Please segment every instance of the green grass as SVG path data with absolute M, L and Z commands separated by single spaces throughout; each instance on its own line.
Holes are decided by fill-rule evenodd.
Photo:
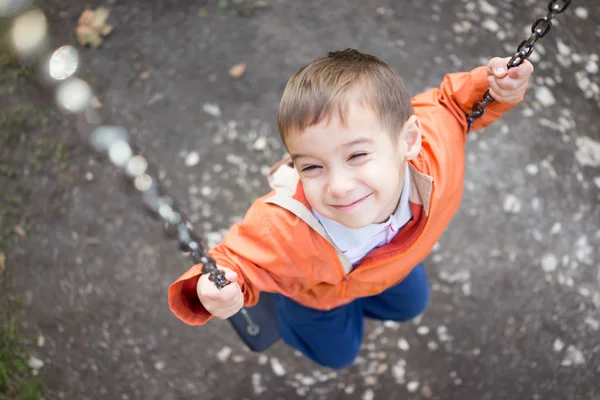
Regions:
M 38 400 L 45 397 L 45 387 L 43 381 L 38 377 L 33 376 L 28 365 L 28 357 L 23 348 L 27 346 L 29 342 L 20 329 L 16 317 L 20 303 L 18 299 L 3 296 L 0 300 L 0 309 L 4 310 L 0 318 L 0 400 Z M 5 294 L 10 287 L 5 277 L 0 276 L 0 285 Z
M 10 250 L 16 236 L 12 223 L 8 223 L 8 219 L 20 219 L 22 196 L 17 190 L 6 196 L 0 196 L 0 400 L 37 400 L 48 398 L 43 380 L 33 375 L 28 365 L 29 354 L 27 349 L 31 347 L 32 340 L 26 336 L 20 326 L 20 300 L 12 295 L 14 291 L 3 261 L 5 252 Z M 39 125 L 42 121 L 41 114 L 31 103 L 0 106 L 0 148 L 7 152 L 19 143 L 19 137 L 25 128 Z M 33 77 L 33 73 L 20 65 L 12 53 L 8 52 L 5 40 L 6 22 L 0 21 L 0 96 L 9 99 L 12 93 L 18 93 L 19 86 L 24 84 Z M 39 169 L 39 154 L 45 150 L 37 147 L 28 158 L 28 165 L 34 169 Z M 0 177 L 4 178 L 12 176 L 11 166 L 3 163 L 0 167 Z M 58 162 L 66 161 L 66 153 L 57 149 Z M 9 153 L 0 153 L 1 157 Z

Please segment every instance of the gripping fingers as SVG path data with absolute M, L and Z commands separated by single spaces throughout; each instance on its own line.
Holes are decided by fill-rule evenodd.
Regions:
M 197 285 L 197 292 L 199 300 L 207 311 L 215 317 L 225 319 L 230 317 L 238 312 L 242 308 L 244 299 L 241 289 L 237 281 L 238 275 L 233 271 L 227 268 L 221 267 L 217 267 L 225 273 L 225 278 L 232 283 L 220 289 L 216 287 L 214 283 L 209 280 L 209 276 L 206 274 L 201 275 Z

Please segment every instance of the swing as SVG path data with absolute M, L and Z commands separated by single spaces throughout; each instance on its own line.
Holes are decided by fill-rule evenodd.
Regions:
M 106 155 L 114 165 L 120 169 L 140 194 L 144 205 L 164 223 L 167 235 L 177 240 L 182 251 L 187 252 L 194 263 L 203 265 L 202 274 L 209 274 L 209 279 L 220 289 L 229 284 L 222 271 L 218 270 L 214 260 L 206 254 L 206 248 L 192 230 L 184 215 L 177 207 L 173 198 L 165 194 L 161 190 L 158 179 L 150 175 L 148 162 L 137 150 L 128 132 L 123 127 L 103 125 L 98 111 L 93 105 L 91 88 L 83 80 L 73 77 L 78 66 L 78 53 L 72 46 L 63 46 L 51 53 L 51 57 L 47 57 L 49 45 L 44 33 L 40 38 L 38 47 L 32 46 L 30 37 L 26 47 L 15 44 L 15 48 L 20 57 L 29 63 L 41 65 L 45 84 L 56 86 L 56 100 L 59 107 L 68 112 L 85 116 L 86 123 L 94 129 L 90 141 L 95 150 Z M 280 339 L 273 294 L 262 292 L 255 306 L 242 308 L 237 314 L 228 319 L 231 325 L 245 344 L 254 352 L 264 351 Z M 536 41 L 546 35 L 552 26 L 552 19 L 568 7 L 572 0 L 550 0 L 547 16 L 538 19 L 531 27 L 531 36 L 519 44 L 516 52 L 507 64 L 507 68 L 517 67 L 532 54 Z M 475 104 L 471 113 L 467 116 L 468 130 L 470 130 L 475 120 L 483 115 L 487 104 L 495 101 L 487 89 L 482 100 Z M 29 21 L 45 24 L 45 17 L 39 9 L 23 13 L 28 15 Z M 20 10 L 8 7 L 8 14 L 17 15 Z M 19 31 L 26 32 L 22 25 Z M 15 28 L 13 33 L 19 30 Z

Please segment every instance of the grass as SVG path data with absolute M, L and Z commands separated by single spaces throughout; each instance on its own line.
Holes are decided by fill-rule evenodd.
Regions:
M 47 394 L 43 380 L 33 374 L 28 364 L 29 354 L 27 349 L 31 347 L 32 340 L 22 331 L 19 314 L 21 305 L 19 298 L 13 295 L 12 281 L 5 267 L 5 252 L 10 250 L 16 235 L 12 225 L 8 220 L 20 219 L 22 198 L 18 190 L 12 191 L 8 195 L 0 198 L 0 366 L 0 400 L 38 400 L 46 398 Z M 25 128 L 39 125 L 42 120 L 39 112 L 31 103 L 4 105 L 0 109 L 0 149 L 4 148 L 4 154 L 0 154 L 2 158 L 14 150 L 13 145 L 18 147 L 20 134 Z M 20 66 L 18 62 L 2 41 L 7 28 L 3 21 L 0 25 L 0 96 L 8 98 L 14 93 L 18 93 L 19 86 L 24 84 L 33 76 L 32 72 Z M 33 169 L 39 169 L 39 154 L 43 149 L 37 146 L 33 154 L 28 156 L 28 166 Z M 13 177 L 11 166 L 3 163 L 0 167 L 0 180 Z M 61 148 L 55 151 L 58 162 L 65 162 L 67 155 Z M 28 229 L 22 224 L 23 230 Z
M 32 375 L 28 365 L 28 356 L 23 349 L 30 343 L 20 330 L 16 315 L 20 304 L 18 299 L 6 298 L 0 299 L 0 309 L 7 311 L 6 315 L 3 315 L 0 320 L 0 400 L 38 400 L 44 398 L 45 394 L 45 387 L 43 381 L 38 377 Z M 9 289 L 8 279 L 0 276 L 0 283 L 4 293 Z

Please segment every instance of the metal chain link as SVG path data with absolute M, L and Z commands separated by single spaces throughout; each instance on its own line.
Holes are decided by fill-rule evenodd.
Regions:
M 535 44 L 537 40 L 545 36 L 550 30 L 552 26 L 552 19 L 558 14 L 562 13 L 570 4 L 572 0 L 552 0 L 548 5 L 548 12 L 546 16 L 538 19 L 531 27 L 532 33 L 528 39 L 522 41 L 518 46 L 516 52 L 509 61 L 507 65 L 508 69 L 521 65 L 533 53 Z M 483 96 L 483 99 L 475 104 L 471 113 L 467 116 L 468 130 L 470 130 L 475 120 L 479 118 L 485 113 L 487 104 L 494 102 L 496 100 L 490 95 L 490 91 L 488 88 Z
M 206 248 L 202 244 L 202 240 L 194 233 L 184 215 L 177 207 L 173 198 L 162 191 L 159 179 L 152 176 L 147 159 L 136 151 L 135 146 L 132 142 L 132 136 L 123 127 L 102 125 L 94 130 L 89 140 L 96 150 L 107 154 L 114 165 L 120 168 L 124 174 L 131 182 L 133 187 L 141 194 L 143 203 L 153 214 L 162 220 L 166 234 L 178 241 L 181 250 L 188 253 L 194 263 L 203 265 L 202 274 L 209 274 L 209 279 L 220 289 L 229 284 L 221 270 L 217 269 L 215 260 L 206 253 Z

